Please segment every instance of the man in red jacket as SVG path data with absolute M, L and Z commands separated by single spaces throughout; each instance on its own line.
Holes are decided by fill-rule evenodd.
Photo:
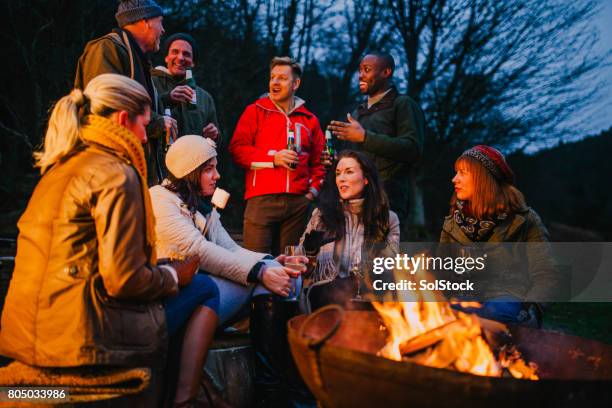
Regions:
M 299 64 L 288 57 L 276 57 L 271 60 L 270 70 L 269 95 L 258 100 L 246 108 L 239 121 L 230 144 L 229 149 L 236 163 L 247 170 L 245 196 L 247 203 L 244 216 L 244 247 L 254 251 L 277 255 L 288 245 L 296 245 L 306 225 L 308 206 L 318 193 L 325 172 L 320 160 L 325 141 L 317 117 L 304 107 L 304 101 L 294 95 L 300 85 L 302 70 Z M 288 149 L 288 140 L 290 133 L 294 136 L 295 150 Z
M 320 158 L 325 142 L 318 119 L 304 107 L 304 101 L 294 95 L 299 86 L 302 68 L 289 57 L 275 57 L 270 66 L 269 95 L 258 100 L 246 108 L 238 123 L 229 147 L 235 162 L 247 170 L 245 196 L 247 203 L 244 218 L 244 247 L 257 252 L 279 254 L 286 245 L 296 245 L 306 226 L 308 207 L 319 191 L 324 173 Z M 297 302 L 285 300 L 274 294 L 253 295 L 250 320 L 251 339 L 255 352 L 255 407 L 281 407 L 299 405 L 315 406 L 314 400 L 301 381 L 290 354 L 287 339 L 287 320 L 297 313 Z M 289 146 L 289 134 L 293 143 Z

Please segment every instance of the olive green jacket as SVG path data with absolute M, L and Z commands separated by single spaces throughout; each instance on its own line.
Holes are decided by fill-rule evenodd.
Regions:
M 399 94 L 393 85 L 390 90 L 383 98 L 368 109 L 367 101 L 357 107 L 352 114 L 365 130 L 365 139 L 363 143 L 357 143 L 346 146 L 365 152 L 374 162 L 379 173 L 390 202 L 391 209 L 397 213 L 401 222 L 405 224 L 408 211 L 408 204 L 410 200 L 412 172 L 422 153 L 424 138 L 424 115 L 417 103 L 408 96 Z
M 487 275 L 480 275 L 474 279 L 487 289 L 479 296 L 485 300 L 509 295 L 522 300 L 537 302 L 558 298 L 562 287 L 562 280 L 550 247 L 548 231 L 535 211 L 527 206 L 505 222 L 494 227 L 492 234 L 486 242 L 485 253 L 487 254 L 486 269 Z M 454 220 L 452 214 L 445 218 L 440 238 L 440 243 L 457 243 L 467 247 L 473 243 L 463 232 Z M 498 245 L 501 243 L 514 243 L 514 245 Z
M 168 71 L 166 67 L 158 66 L 151 70 L 151 75 L 156 88 L 159 92 L 160 98 L 165 108 L 170 107 L 173 118 L 177 120 L 179 136 L 190 134 L 197 135 L 202 135 L 203 128 L 211 122 L 219 129 L 219 125 L 214 101 L 212 96 L 207 91 L 196 85 L 196 105 L 185 103 L 176 104 L 171 101 L 170 97 L 170 93 L 176 86 L 185 85 L 185 80 L 173 77 Z M 217 150 L 220 150 L 222 138 L 220 134 L 217 140 Z
M 365 130 L 365 139 L 363 143 L 358 145 L 359 150 L 363 150 L 374 160 L 383 182 L 401 174 L 404 174 L 414 165 L 421 155 L 424 141 L 424 115 L 417 103 L 407 96 L 399 94 L 393 85 L 390 91 L 379 101 L 367 109 L 367 102 L 358 106 L 352 114 Z
M 165 135 L 164 121 L 162 116 L 163 110 L 159 96 L 150 76 L 150 63 L 130 34 L 126 30 L 115 29 L 110 33 L 88 42 L 78 61 L 74 84 L 75 88 L 84 89 L 91 79 L 101 74 L 108 73 L 114 73 L 130 77 L 140 83 L 147 91 L 152 99 L 151 114 L 151 119 L 146 131 L 149 140 L 144 146 L 148 169 L 148 185 L 158 184 L 165 176 L 164 169 L 159 165 L 163 163 L 165 139 L 160 135 Z

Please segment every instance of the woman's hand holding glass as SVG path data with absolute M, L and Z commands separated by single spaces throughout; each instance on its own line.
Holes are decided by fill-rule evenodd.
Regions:
M 261 278 L 262 284 L 270 291 L 280 296 L 286 297 L 290 294 L 292 286 L 291 278 L 296 278 L 300 275 L 300 271 L 294 270 L 284 266 L 281 265 L 277 266 L 267 266 L 263 272 Z

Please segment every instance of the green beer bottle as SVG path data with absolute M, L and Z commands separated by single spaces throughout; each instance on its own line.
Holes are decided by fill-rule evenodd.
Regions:
M 325 134 L 325 149 L 332 159 L 334 158 L 334 150 L 332 142 L 332 135 L 330 131 L 326 129 Z
M 195 79 L 193 78 L 193 74 L 191 69 L 187 69 L 186 71 L 186 75 L 185 80 L 186 78 L 186 83 L 194 92 L 192 98 L 190 102 L 190 105 L 194 106 L 197 104 L 196 85 Z
M 289 128 L 287 132 L 287 149 L 290 150 L 297 152 L 297 147 L 295 141 L 295 137 L 294 130 L 290 128 Z M 297 163 L 294 162 L 289 165 L 293 170 L 297 167 Z

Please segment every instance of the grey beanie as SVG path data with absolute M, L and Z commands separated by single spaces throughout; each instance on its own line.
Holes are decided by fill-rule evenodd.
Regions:
M 148 19 L 163 16 L 163 9 L 153 0 L 121 0 L 116 13 L 115 18 L 120 28 L 128 24 L 144 19 Z

